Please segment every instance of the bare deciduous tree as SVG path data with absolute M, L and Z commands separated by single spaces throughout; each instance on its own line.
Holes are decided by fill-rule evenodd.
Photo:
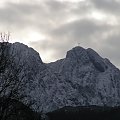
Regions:
M 10 32 L 7 33 L 3 32 L 5 33 L 1 32 L 0 35 L 0 41 L 3 42 L 9 42 L 10 38 Z
M 10 56 L 6 53 L 9 53 L 8 45 L 9 46 L 7 42 L 2 42 L 4 43 L 0 43 L 0 120 L 9 120 L 9 116 L 13 114 L 13 110 L 16 108 L 13 108 L 13 102 L 11 101 L 15 100 L 18 101 L 22 101 L 26 96 L 19 91 L 22 91 L 24 89 L 25 83 L 24 84 L 23 80 L 25 76 L 25 73 L 21 78 L 21 79 L 18 78 L 19 74 L 21 71 L 23 67 L 21 64 L 21 66 L 17 65 L 16 64 L 14 61 L 14 56 Z

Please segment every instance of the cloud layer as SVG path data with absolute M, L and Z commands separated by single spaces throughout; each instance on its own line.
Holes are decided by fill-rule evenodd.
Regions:
M 20 2 L 20 1 L 15 2 L 14 0 L 10 2 L 6 0 L 6 3 L 0 7 L 0 26 L 1 26 L 0 30 L 3 31 L 10 30 L 13 34 L 13 38 L 17 39 L 22 40 L 21 42 L 27 43 L 34 48 L 39 51 L 43 61 L 49 62 L 65 57 L 65 53 L 70 49 L 80 43 L 80 45 L 86 48 L 90 47 L 94 49 L 98 52 L 104 57 L 108 57 L 115 64 L 120 68 L 119 58 L 120 60 L 119 50 L 120 50 L 119 46 L 120 40 L 119 41 L 120 35 L 120 31 L 119 27 L 120 25 L 119 21 L 120 17 L 120 4 L 119 0 L 84 0 L 76 2 L 72 1 L 62 0 L 63 1 L 57 0 L 38 0 L 29 2 L 29 1 L 24 2 L 24 1 Z M 31 34 L 35 32 L 35 35 Z M 36 34 L 39 34 L 37 38 Z

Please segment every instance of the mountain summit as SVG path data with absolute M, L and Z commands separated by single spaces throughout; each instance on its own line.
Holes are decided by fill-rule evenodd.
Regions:
M 66 58 L 47 64 L 43 63 L 38 53 L 31 48 L 30 48 L 23 44 L 19 43 L 13 43 L 15 44 L 8 43 L 8 55 L 14 57 L 10 57 L 15 64 L 16 62 L 16 67 L 18 70 L 21 66 L 21 70 L 18 75 L 18 77 L 20 80 L 24 74 L 24 80 L 25 84 L 24 91 L 20 91 L 22 92 L 27 96 L 27 100 L 30 101 L 34 101 L 34 103 L 32 107 L 38 111 L 42 111 L 47 112 L 52 111 L 65 106 L 87 106 L 91 105 L 106 106 L 119 106 L 120 104 L 120 72 L 109 60 L 105 58 L 105 59 L 98 55 L 95 51 L 90 48 L 86 49 L 83 48 L 78 46 L 74 48 L 67 52 Z M 8 71 L 9 71 L 14 68 L 12 68 L 8 67 Z

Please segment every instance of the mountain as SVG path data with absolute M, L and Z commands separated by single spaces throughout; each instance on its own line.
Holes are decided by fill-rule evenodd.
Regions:
M 120 73 L 119 69 L 114 66 L 109 60 L 100 56 L 93 50 L 91 48 L 85 49 L 79 46 L 76 47 L 68 51 L 65 58 L 48 64 L 44 63 L 43 62 L 38 53 L 33 49 L 23 44 L 16 42 L 18 43 L 8 43 L 6 44 L 7 48 L 6 53 L 5 55 L 10 57 L 8 58 L 14 63 L 15 63 L 14 67 L 17 69 L 21 69 L 18 74 L 18 79 L 22 80 L 25 89 L 21 90 L 21 94 L 22 93 L 26 96 L 27 96 L 24 102 L 26 101 L 26 100 L 30 102 L 33 101 L 33 103 L 32 108 L 38 111 L 48 112 L 67 106 L 87 106 L 91 105 L 104 106 L 119 106 L 120 104 Z M 8 66 L 7 71 L 9 71 L 15 68 L 9 67 Z M 2 50 L 2 47 L 3 43 L 0 43 L 0 47 Z M 0 59 L 1 61 L 0 62 L 2 63 L 2 59 Z

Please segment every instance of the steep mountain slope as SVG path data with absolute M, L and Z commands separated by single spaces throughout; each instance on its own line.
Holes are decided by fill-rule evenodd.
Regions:
M 54 74 L 55 73 L 57 78 L 55 82 L 57 83 L 55 92 L 53 96 L 53 97 L 47 99 L 51 99 L 52 103 L 54 103 L 54 106 L 60 107 L 67 106 L 94 105 L 98 105 L 102 106 L 105 105 L 110 106 L 114 106 L 119 105 L 120 99 L 120 71 L 106 59 L 104 59 L 97 54 L 96 52 L 91 49 L 85 49 L 80 47 L 76 47 L 71 50 L 67 52 L 66 58 L 57 62 L 48 64 L 48 66 L 51 70 Z
M 78 46 L 67 52 L 66 58 L 57 61 L 52 63 L 47 64 L 43 63 L 38 53 L 31 48 L 29 48 L 26 46 L 22 44 L 18 43 L 11 44 L 9 43 L 8 51 L 9 56 L 13 56 L 9 58 L 14 60 L 12 61 L 17 64 L 16 65 L 16 69 L 17 68 L 23 67 L 18 76 L 20 80 L 21 79 L 23 78 L 23 82 L 25 82 L 25 86 L 23 91 L 26 96 L 27 94 L 27 100 L 30 101 L 34 101 L 33 108 L 39 111 L 41 111 L 41 110 L 45 112 L 52 111 L 56 109 L 61 108 L 65 106 L 84 106 L 88 105 L 111 106 L 116 106 L 120 105 L 120 71 L 107 59 L 105 59 L 101 57 L 93 50 L 89 48 L 90 49 L 85 49 L 81 47 Z M 13 68 L 9 68 L 8 70 L 9 70 Z

